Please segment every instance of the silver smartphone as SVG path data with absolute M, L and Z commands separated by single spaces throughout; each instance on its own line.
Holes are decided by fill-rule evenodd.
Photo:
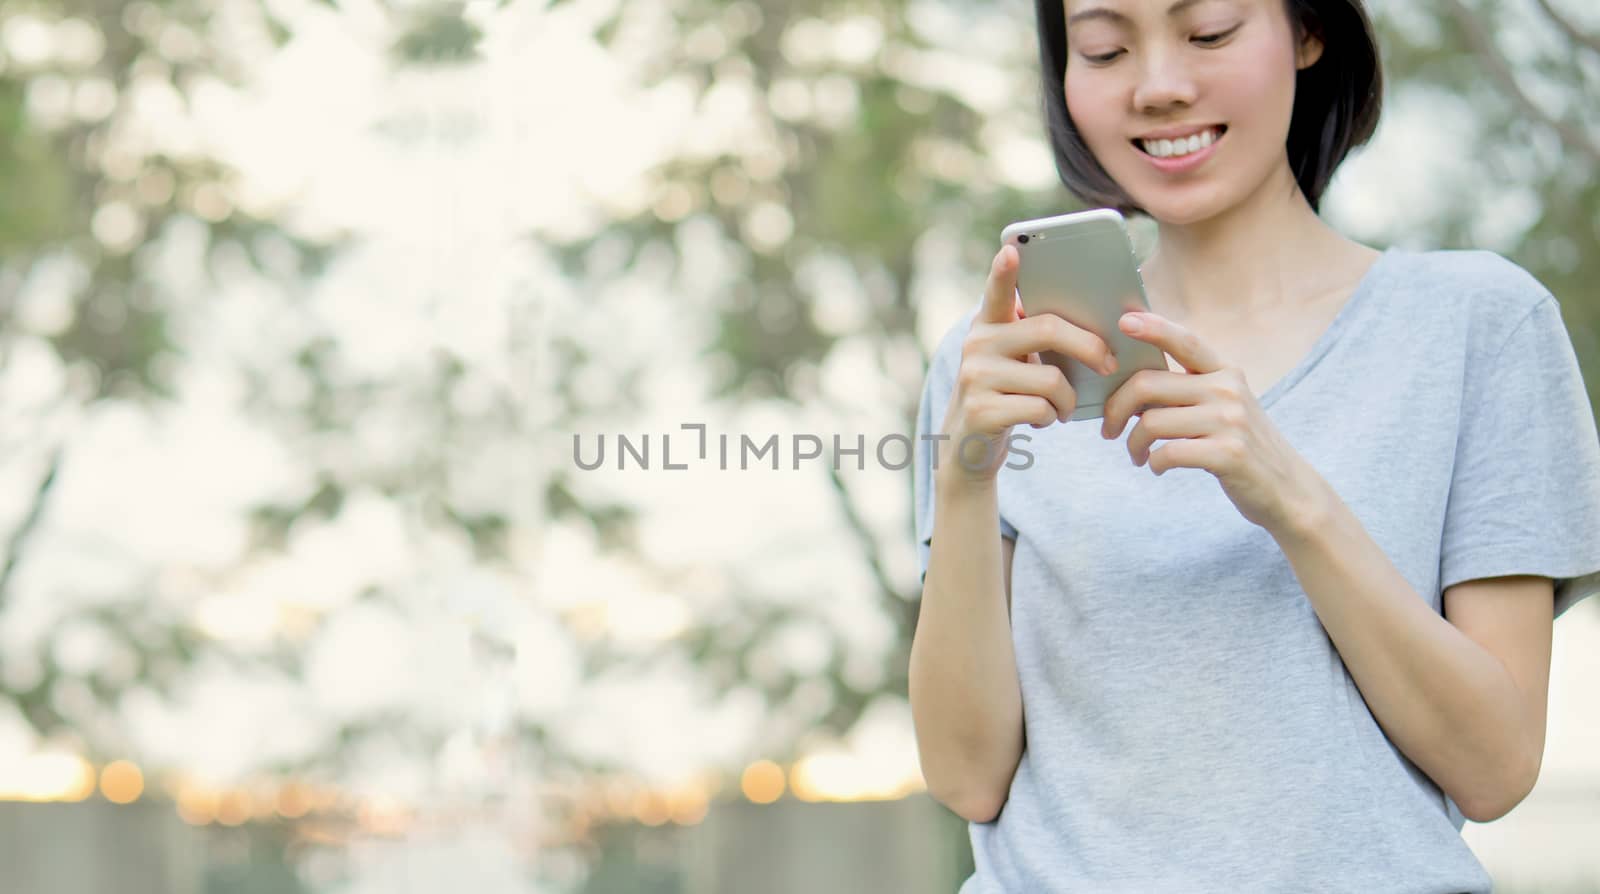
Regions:
M 1105 399 L 1139 369 L 1168 370 L 1165 354 L 1155 346 L 1123 334 L 1117 322 L 1125 312 L 1150 310 L 1123 215 L 1113 208 L 1102 208 L 1011 223 L 1002 230 L 1002 242 L 1015 246 L 1019 256 L 1018 291 L 1025 314 L 1053 313 L 1105 340 L 1117 359 L 1117 371 L 1107 376 L 1069 356 L 1055 351 L 1040 351 L 1040 361 L 1061 368 L 1077 396 L 1077 405 L 1068 420 L 1102 418 Z

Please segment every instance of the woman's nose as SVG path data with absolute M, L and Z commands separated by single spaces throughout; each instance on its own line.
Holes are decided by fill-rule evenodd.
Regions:
M 1159 111 L 1177 103 L 1192 105 L 1196 97 L 1196 86 L 1193 76 L 1178 54 L 1159 50 L 1145 55 L 1143 64 L 1140 69 L 1133 99 L 1138 111 Z

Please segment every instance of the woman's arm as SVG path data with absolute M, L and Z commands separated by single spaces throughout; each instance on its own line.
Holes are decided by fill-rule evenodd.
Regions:
M 908 688 L 923 775 L 932 796 L 971 822 L 991 822 L 1003 807 L 1024 748 L 1023 702 L 1009 619 L 1012 542 L 1001 535 L 996 476 L 1009 455 L 1011 429 L 1025 422 L 1039 428 L 1068 419 L 1076 407 L 1077 395 L 1060 367 L 1041 363 L 1040 351 L 1055 350 L 1110 375 L 1116 366 L 1104 339 L 1053 314 L 1023 317 L 1015 286 L 1019 260 L 1014 246 L 1000 248 L 991 267 L 983 301 L 962 342 L 959 363 L 925 385 L 918 423 L 919 434 L 931 430 L 941 393 L 948 391 L 941 437 L 932 451 L 918 453 L 918 492 L 931 495 L 932 516 L 919 616 L 909 660 Z M 985 448 L 980 458 L 968 451 L 974 440 Z
M 1212 473 L 1243 516 L 1270 532 L 1287 557 L 1315 611 L 1377 721 L 1399 749 L 1457 803 L 1464 816 L 1483 823 L 1504 815 L 1533 789 L 1542 759 L 1554 600 L 1550 578 L 1525 576 L 1468 580 L 1444 594 L 1446 619 L 1418 594 L 1323 477 L 1288 443 L 1254 397 L 1242 373 L 1185 327 L 1154 313 L 1125 313 L 1118 326 L 1129 335 L 1159 346 L 1185 367 L 1186 374 L 1140 369 L 1105 400 L 1103 435 L 1116 438 L 1137 408 L 1148 407 L 1126 441 L 1132 460 L 1158 474 L 1175 467 L 1203 468 Z M 1547 366 L 1496 379 L 1499 384 L 1537 382 L 1539 388 L 1497 388 L 1491 407 L 1515 406 L 1518 413 L 1491 420 L 1488 431 L 1540 431 L 1529 420 L 1586 418 L 1582 382 L 1569 344 L 1557 352 L 1544 349 L 1561 333 L 1557 306 L 1545 302 L 1542 329 L 1530 331 L 1536 354 Z M 1543 436 L 1528 453 L 1541 462 L 1560 445 L 1593 439 L 1593 427 L 1572 426 L 1574 437 Z M 1549 407 L 1531 405 L 1524 395 L 1538 391 L 1556 394 Z M 1578 491 L 1529 494 L 1576 505 Z M 1155 439 L 1169 440 L 1152 452 Z
M 1432 610 L 1377 545 L 1345 503 L 1324 481 L 1312 490 L 1322 496 L 1291 525 L 1272 531 L 1375 718 L 1396 746 L 1450 796 L 1469 820 L 1487 823 L 1508 813 L 1532 790 L 1539 772 L 1544 746 L 1552 632 L 1553 591 L 1551 578 L 1526 576 L 1479 579 L 1452 586 L 1443 595 L 1446 618 Z
M 970 822 L 992 822 L 1004 803 L 1023 749 L 1022 700 L 1009 620 L 1012 541 L 1000 537 L 995 487 L 971 484 L 956 475 L 939 481 L 928 567 L 910 658 L 908 688 L 921 767 L 930 795 Z

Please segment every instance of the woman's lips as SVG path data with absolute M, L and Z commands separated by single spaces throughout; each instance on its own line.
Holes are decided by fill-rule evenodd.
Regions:
M 1218 134 L 1209 145 L 1186 155 L 1175 157 L 1159 158 L 1148 153 L 1140 146 L 1137 139 L 1129 141 L 1139 156 L 1164 173 L 1179 173 L 1188 171 L 1202 164 L 1215 152 L 1216 148 L 1224 139 L 1227 131 L 1227 125 L 1218 125 Z

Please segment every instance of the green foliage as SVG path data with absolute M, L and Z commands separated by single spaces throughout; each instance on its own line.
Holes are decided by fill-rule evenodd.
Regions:
M 461 64 L 478 58 L 478 45 L 483 36 L 480 28 L 463 18 L 460 4 L 442 3 L 425 9 L 418 14 L 402 36 L 397 40 L 392 52 L 397 63 L 407 65 Z
M 0 262 L 28 257 L 71 235 L 72 226 L 66 211 L 70 186 L 68 176 L 47 139 L 29 130 L 24 119 L 24 84 L 17 80 L 0 79 L 0 196 L 4 196 L 6 213 L 0 216 Z
M 233 172 L 211 158 L 181 158 L 128 146 L 124 134 L 135 82 L 162 79 L 182 97 L 194 86 L 197 73 L 230 79 L 236 62 L 206 40 L 207 6 L 183 2 L 104 3 L 90 0 L 50 3 L 9 3 L 0 8 L 0 23 L 27 14 L 52 27 L 76 19 L 101 36 L 101 50 L 93 60 L 50 57 L 26 64 L 11 57 L 0 70 L 0 295 L 0 358 L 9 358 L 17 341 L 36 338 L 50 345 L 71 379 L 88 385 L 59 395 L 58 402 L 86 412 L 109 400 L 152 405 L 170 397 L 169 373 L 181 349 L 172 339 L 173 310 L 181 301 L 151 263 L 171 222 L 198 221 L 204 227 L 207 260 L 234 251 L 254 261 L 266 275 L 301 277 L 319 272 L 335 245 L 315 243 L 225 202 Z M 171 606 L 135 591 L 120 602 L 65 613 L 58 628 L 86 625 L 104 631 L 132 661 L 131 674 L 80 674 L 58 665 L 48 642 L 31 662 L 17 655 L 0 656 L 7 673 L 0 690 L 42 734 L 77 734 L 91 750 L 113 747 L 101 739 L 124 694 L 133 689 L 162 693 L 178 686 L 193 664 L 208 656 L 234 662 Z M 0 611 L 6 606 L 36 526 L 48 517 L 66 444 L 38 436 L 25 448 L 48 457 L 17 525 L 7 531 L 0 584 Z M 49 298 L 65 307 L 48 325 L 18 314 L 18 298 L 31 276 L 51 266 L 72 272 Z M 78 89 L 91 79 L 104 79 L 115 93 L 109 114 L 45 115 L 43 97 Z M 288 272 L 264 264 L 257 252 L 269 237 L 291 258 Z M 197 44 L 179 59 L 165 58 L 163 36 L 195 36 Z

